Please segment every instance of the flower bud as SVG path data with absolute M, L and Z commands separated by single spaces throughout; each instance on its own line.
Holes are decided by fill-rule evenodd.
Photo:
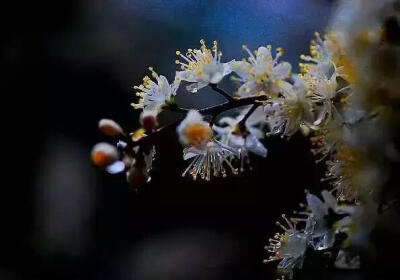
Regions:
M 118 152 L 116 148 L 112 145 L 107 143 L 102 142 L 97 144 L 92 148 L 91 155 L 92 160 L 96 166 L 98 166 L 104 168 L 118 160 Z
M 158 125 L 157 118 L 157 112 L 148 110 L 144 110 L 141 114 L 140 118 L 140 122 L 146 132 L 150 132 L 155 131 Z
M 113 137 L 116 136 L 123 134 L 123 131 L 119 124 L 118 125 L 115 121 L 108 119 L 101 119 L 98 124 L 98 127 L 101 133 L 105 134 L 105 135 Z

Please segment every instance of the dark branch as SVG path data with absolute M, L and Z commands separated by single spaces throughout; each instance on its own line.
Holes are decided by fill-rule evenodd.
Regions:
M 260 104 L 258 103 L 254 103 L 256 104 L 253 104 L 249 111 L 246 114 L 240 121 L 238 124 L 240 126 L 244 126 L 246 121 L 257 108 Z
M 219 88 L 218 88 L 217 84 L 210 84 L 210 86 L 213 90 L 217 92 L 221 95 L 225 97 L 228 101 L 233 101 L 234 99 L 233 97 L 223 90 Z
M 253 111 L 259 106 L 258 102 L 267 100 L 267 96 L 263 95 L 239 99 L 232 99 L 232 101 L 198 110 L 200 114 L 212 116 L 213 121 L 220 114 L 229 110 L 240 107 L 249 105 L 253 105 L 253 106 L 246 115 L 250 116 Z M 144 145 L 151 144 L 157 145 L 162 137 L 167 134 L 171 131 L 175 130 L 184 117 L 181 117 L 176 121 L 170 124 L 160 128 L 156 131 L 136 141 L 131 140 L 131 138 L 126 139 L 127 143 L 127 148 L 131 149 L 139 145 Z M 176 106 L 172 107 L 168 107 L 169 110 L 174 112 L 185 113 L 191 109 L 180 108 Z M 244 122 L 249 117 L 244 116 Z

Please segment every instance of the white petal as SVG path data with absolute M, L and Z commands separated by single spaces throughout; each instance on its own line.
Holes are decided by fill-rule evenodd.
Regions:
M 291 73 L 291 67 L 290 63 L 286 62 L 281 62 L 275 67 L 274 68 L 274 73 L 276 78 L 283 79 L 290 77 Z
M 322 196 L 324 200 L 326 205 L 334 210 L 337 208 L 337 199 L 333 196 L 331 192 L 324 190 L 321 193 Z
M 262 157 L 266 157 L 267 155 L 267 150 L 263 144 L 253 135 L 248 135 L 250 136 L 246 137 L 246 141 L 245 144 L 247 149 L 251 152 L 257 155 Z
M 250 77 L 250 70 L 252 69 L 252 65 L 248 62 L 244 61 L 234 61 L 231 65 L 232 70 L 241 78 L 245 80 L 249 79 Z
M 318 219 L 322 219 L 328 212 L 327 206 L 316 196 L 310 193 L 309 192 L 306 196 L 307 203 L 310 208 L 312 212 L 316 217 Z

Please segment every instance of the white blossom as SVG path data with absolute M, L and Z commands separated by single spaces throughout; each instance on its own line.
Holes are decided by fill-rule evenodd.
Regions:
M 278 47 L 275 57 L 272 56 L 271 51 L 271 46 L 263 47 L 259 47 L 254 56 L 246 46 L 242 47 L 248 52 L 249 56 L 248 60 L 239 61 L 235 61 L 232 66 L 233 70 L 239 77 L 235 79 L 241 83 L 242 83 L 236 94 L 240 97 L 245 97 L 257 95 L 263 95 L 276 96 L 281 91 L 280 87 L 283 80 L 290 77 L 291 73 L 291 65 L 287 62 L 277 62 L 283 53 L 283 49 Z
M 203 116 L 199 112 L 195 110 L 190 110 L 187 114 L 186 118 L 181 122 L 177 128 L 177 132 L 180 141 L 183 146 L 193 146 L 202 147 L 208 143 L 212 138 L 213 134 L 211 129 L 209 123 L 203 120 Z
M 211 179 L 211 176 L 218 177 L 220 176 L 225 177 L 227 176 L 227 171 L 226 166 L 234 174 L 238 173 L 237 169 L 232 166 L 231 161 L 232 157 L 237 157 L 238 155 L 237 151 L 231 147 L 227 146 L 216 140 L 213 140 L 204 145 L 200 147 L 186 147 L 183 152 L 184 156 L 183 155 L 184 160 L 192 159 L 192 161 L 182 175 L 190 174 L 195 181 L 198 176 L 208 181 Z
M 140 97 L 138 103 L 133 103 L 132 106 L 136 109 L 145 109 L 155 111 L 162 109 L 162 107 L 171 103 L 174 101 L 173 99 L 177 92 L 180 83 L 179 79 L 175 79 L 173 83 L 169 85 L 169 83 L 165 76 L 159 75 L 155 72 L 152 67 L 148 67 L 152 75 L 156 82 L 153 81 L 150 77 L 146 76 L 143 78 L 143 82 L 140 86 L 136 86 L 133 88 L 139 91 L 135 94 Z
M 265 107 L 265 111 L 267 116 L 267 120 L 272 134 L 281 134 L 290 137 L 300 129 L 305 130 L 313 124 L 314 116 L 312 106 L 312 100 L 307 95 L 305 86 L 302 80 L 294 76 L 294 81 L 293 85 L 287 82 L 281 82 L 282 92 L 281 97 L 270 99 Z
M 189 48 L 185 56 L 179 51 L 175 52 L 180 58 L 182 60 L 176 60 L 176 64 L 180 65 L 182 70 L 176 73 L 176 77 L 180 80 L 186 81 L 192 83 L 192 84 L 186 87 L 189 92 L 195 93 L 202 88 L 210 84 L 218 84 L 224 77 L 232 72 L 231 65 L 233 61 L 226 63 L 221 63 L 221 59 L 222 53 L 218 49 L 217 41 L 214 41 L 212 49 L 207 48 L 204 40 L 200 40 L 201 45 L 200 49 L 190 49 Z

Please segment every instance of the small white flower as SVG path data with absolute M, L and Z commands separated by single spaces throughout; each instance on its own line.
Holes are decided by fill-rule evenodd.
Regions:
M 211 129 L 209 123 L 203 120 L 203 116 L 196 110 L 190 110 L 185 118 L 180 124 L 177 128 L 177 132 L 180 141 L 182 145 L 187 146 L 192 146 L 201 147 L 207 144 L 212 138 L 213 134 Z
M 271 50 L 271 46 L 263 47 L 259 47 L 254 56 L 246 46 L 242 46 L 249 53 L 249 59 L 242 61 L 235 61 L 232 66 L 234 72 L 239 76 L 236 80 L 243 83 L 238 90 L 237 95 L 241 97 L 245 97 L 255 95 L 269 95 L 276 96 L 280 91 L 280 85 L 283 80 L 290 77 L 291 73 L 291 65 L 287 62 L 277 62 L 283 53 L 283 48 L 278 48 L 275 58 L 272 57 Z
M 216 140 L 214 140 L 209 142 L 201 147 L 189 147 L 185 148 L 183 152 L 183 156 L 184 160 L 193 159 L 187 168 L 183 173 L 182 176 L 184 176 L 188 173 L 192 176 L 193 180 L 196 180 L 198 176 L 208 181 L 210 180 L 212 175 L 215 177 L 220 177 L 218 176 L 226 177 L 227 173 L 225 166 L 227 166 L 233 174 L 238 174 L 237 170 L 231 165 L 231 161 L 232 157 L 237 157 L 238 155 L 235 149 L 225 145 Z
M 241 160 L 241 172 L 244 168 L 244 160 L 248 160 L 248 151 L 262 157 L 267 157 L 267 150 L 259 140 L 265 136 L 265 133 L 258 126 L 262 125 L 265 121 L 265 114 L 261 105 L 250 115 L 251 116 L 247 119 L 244 127 L 239 124 L 250 108 L 247 108 L 240 113 L 236 118 L 228 117 L 222 117 L 218 123 L 224 127 L 214 125 L 213 128 L 216 131 L 217 135 L 221 142 L 233 148 L 237 149 Z
M 311 48 L 311 56 L 301 55 L 301 59 L 307 63 L 300 63 L 301 74 L 299 76 L 304 79 L 309 95 L 313 102 L 314 108 L 317 115 L 314 125 L 319 126 L 333 119 L 342 118 L 339 113 L 339 110 L 344 108 L 352 88 L 350 84 L 344 86 L 339 88 L 337 78 L 339 77 L 344 80 L 353 82 L 356 78 L 356 74 L 351 62 L 339 42 L 338 38 L 339 34 L 332 32 L 326 35 L 324 41 L 318 33 L 316 33 L 316 39 L 312 41 Z
M 287 275 L 291 280 L 293 276 L 293 268 L 300 268 L 303 266 L 304 258 L 305 253 L 311 236 L 309 232 L 305 230 L 300 230 L 296 228 L 296 224 L 288 220 L 284 214 L 282 217 L 286 223 L 286 225 L 282 225 L 280 222 L 275 223 L 284 230 L 284 234 L 277 233 L 274 237 L 269 239 L 270 244 L 264 248 L 269 251 L 268 252 L 272 253 L 267 260 L 264 260 L 265 263 L 273 261 L 280 260 L 278 267 L 278 271 L 282 274 Z
M 314 116 L 312 108 L 312 101 L 307 95 L 305 86 L 301 79 L 294 77 L 294 83 L 293 85 L 287 82 L 281 82 L 282 96 L 278 98 L 271 99 L 265 107 L 265 111 L 267 116 L 267 120 L 272 134 L 281 134 L 290 137 L 300 129 L 305 129 L 313 123 Z
M 314 104 L 314 108 L 316 112 L 317 116 L 316 120 L 314 121 L 313 125 L 317 126 L 326 121 L 340 117 L 340 115 L 334 103 L 334 99 L 337 95 L 338 91 L 338 87 L 336 78 L 336 74 L 331 75 L 333 76 L 328 77 L 324 74 L 319 73 L 319 75 L 314 77 L 308 82 L 309 92 L 312 100 Z
M 231 65 L 233 61 L 226 63 L 221 63 L 221 59 L 222 53 L 218 51 L 218 46 L 217 41 L 214 41 L 212 49 L 207 48 L 204 40 L 200 40 L 201 45 L 200 49 L 190 49 L 189 48 L 185 56 L 179 51 L 175 52 L 183 61 L 176 60 L 176 64 L 182 65 L 181 66 L 182 71 L 178 71 L 176 75 L 178 79 L 192 83 L 187 89 L 190 92 L 194 93 L 209 84 L 218 84 L 224 77 L 232 72 Z
M 307 204 L 307 212 L 299 212 L 298 214 L 304 215 L 307 217 L 306 222 L 313 225 L 312 236 L 312 244 L 315 250 L 323 250 L 329 248 L 334 245 L 336 227 L 341 220 L 350 215 L 351 211 L 351 208 L 343 205 L 338 205 L 336 197 L 333 196 L 331 192 L 324 190 L 321 193 L 323 201 L 318 198 L 317 196 L 307 192 L 306 198 Z M 301 221 L 302 219 L 298 217 L 297 221 Z
M 173 102 L 173 97 L 177 94 L 177 90 L 180 84 L 179 79 L 175 79 L 175 81 L 170 85 L 168 81 L 165 76 L 160 76 L 154 71 L 152 67 L 148 67 L 152 75 L 156 82 L 153 81 L 150 77 L 146 76 L 143 78 L 143 82 L 140 86 L 136 86 L 133 88 L 139 91 L 135 94 L 140 97 L 138 103 L 133 103 L 132 106 L 136 109 L 146 109 L 154 111 L 159 111 L 163 106 Z

